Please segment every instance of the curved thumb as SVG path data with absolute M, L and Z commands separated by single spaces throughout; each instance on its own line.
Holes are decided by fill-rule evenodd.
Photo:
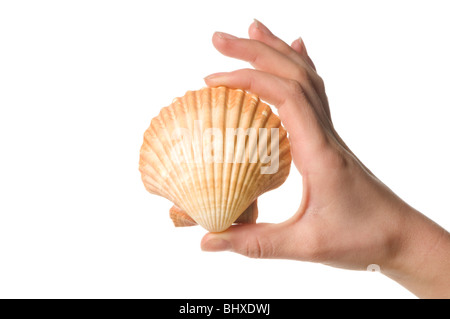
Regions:
M 231 251 L 253 258 L 289 258 L 295 249 L 293 240 L 289 225 L 286 223 L 277 224 L 262 223 L 258 224 L 252 224 L 234 225 L 225 231 L 220 233 L 209 233 L 204 236 L 201 242 L 201 248 L 205 251 Z

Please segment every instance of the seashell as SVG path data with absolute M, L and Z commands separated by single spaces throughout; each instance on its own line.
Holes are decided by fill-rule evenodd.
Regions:
M 176 205 L 170 209 L 170 216 L 176 226 L 189 226 L 197 224 L 212 232 L 222 232 L 234 223 L 255 223 L 257 216 L 256 199 L 262 194 L 279 186 L 286 180 L 290 170 L 291 158 L 290 147 L 286 132 L 277 115 L 272 112 L 270 107 L 257 97 L 242 90 L 219 87 L 217 88 L 206 88 L 196 91 L 188 91 L 183 97 L 175 99 L 170 106 L 162 108 L 158 116 L 152 119 L 150 126 L 144 134 L 144 141 L 140 151 L 140 160 L 139 167 L 144 185 L 149 192 L 167 198 Z

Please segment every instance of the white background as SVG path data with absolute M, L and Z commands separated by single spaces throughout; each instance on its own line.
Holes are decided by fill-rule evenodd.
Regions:
M 201 227 L 175 229 L 168 215 L 169 201 L 145 192 L 138 170 L 139 151 L 144 133 L 152 118 L 175 97 L 203 86 L 203 77 L 211 73 L 247 67 L 245 63 L 221 56 L 211 45 L 213 31 L 223 31 L 247 37 L 247 29 L 253 18 L 258 18 L 288 43 L 302 36 L 319 72 L 325 80 L 335 126 L 348 145 L 372 171 L 406 201 L 446 228 L 450 229 L 449 193 L 450 161 L 448 120 L 450 115 L 450 25 L 448 1 L 227 1 L 1 1 L 0 10 L 0 297 L 79 298 L 166 298 L 409 298 L 414 296 L 399 285 L 377 273 L 347 271 L 309 263 L 281 260 L 255 260 L 230 253 L 208 253 L 200 251 L 200 241 L 205 232 Z M 301 178 L 294 167 L 285 185 L 260 197 L 260 221 L 279 222 L 288 218 L 296 211 L 301 199 Z

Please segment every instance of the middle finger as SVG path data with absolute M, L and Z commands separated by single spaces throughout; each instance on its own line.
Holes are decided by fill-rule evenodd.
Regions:
M 323 104 L 315 88 L 305 67 L 295 62 L 290 58 L 273 48 L 264 43 L 257 40 L 240 38 L 221 32 L 216 32 L 213 37 L 213 43 L 218 51 L 227 56 L 235 58 L 249 62 L 255 69 L 270 73 L 280 77 L 298 81 L 309 100 L 323 120 L 327 117 Z

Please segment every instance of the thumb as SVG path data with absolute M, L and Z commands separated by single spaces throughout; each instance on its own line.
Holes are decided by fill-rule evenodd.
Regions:
M 220 233 L 209 233 L 204 236 L 201 242 L 201 246 L 202 250 L 211 252 L 216 251 L 231 251 L 253 258 L 295 258 L 295 248 L 297 245 L 292 227 L 286 223 L 276 224 L 264 223 L 256 224 L 234 225 L 225 231 Z

